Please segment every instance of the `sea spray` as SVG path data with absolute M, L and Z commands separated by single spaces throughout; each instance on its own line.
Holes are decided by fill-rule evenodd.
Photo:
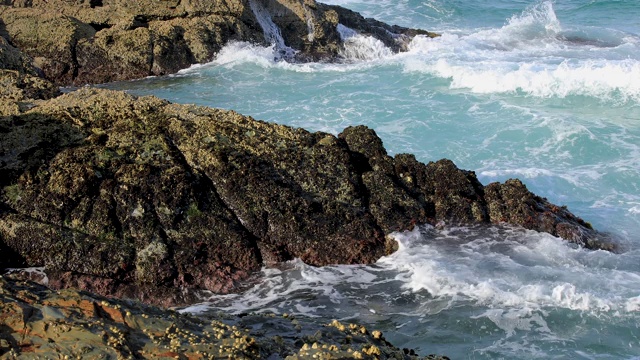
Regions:
M 277 59 L 292 60 L 295 56 L 295 50 L 286 45 L 282 36 L 279 28 L 273 21 L 268 11 L 260 1 L 261 0 L 249 0 L 250 7 L 262 29 L 264 34 L 265 40 L 274 46 L 274 58 Z
M 341 24 L 338 24 L 337 29 L 343 43 L 343 47 L 340 52 L 341 57 L 348 61 L 352 61 L 359 60 L 363 61 L 381 59 L 389 57 L 393 54 L 391 50 L 384 45 L 381 41 L 371 36 L 362 35 L 351 29 Z
M 451 89 L 468 89 L 477 93 L 498 93 L 502 92 L 521 93 L 539 97 L 587 96 L 614 102 L 640 102 L 640 83 L 634 79 L 640 78 L 640 49 L 638 37 L 606 29 L 595 33 L 586 29 L 565 31 L 555 13 L 551 2 L 546 1 L 525 10 L 522 14 L 514 16 L 502 28 L 483 30 L 466 35 L 447 34 L 435 39 L 416 37 L 410 45 L 410 55 L 406 55 L 405 70 L 423 72 L 450 80 Z M 600 53 L 601 57 L 593 58 Z

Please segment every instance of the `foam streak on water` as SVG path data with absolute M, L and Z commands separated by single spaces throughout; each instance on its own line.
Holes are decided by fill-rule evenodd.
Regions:
M 463 168 L 474 170 L 483 183 L 517 177 L 532 191 L 570 210 L 621 241 L 623 252 L 615 254 L 582 250 L 551 236 L 507 227 L 428 228 L 397 235 L 401 250 L 371 266 L 310 267 L 297 260 L 264 270 L 244 294 L 217 296 L 186 311 L 200 312 L 218 308 L 229 312 L 266 311 L 324 318 L 353 319 L 383 330 L 387 338 L 399 346 L 417 348 L 422 354 L 443 353 L 455 358 L 541 358 L 627 359 L 640 357 L 640 117 L 640 7 L 635 0 L 598 1 L 584 0 L 547 1 L 329 0 L 390 22 L 441 32 L 440 38 L 415 37 L 407 53 L 393 54 L 379 42 L 340 25 L 345 44 L 340 62 L 296 64 L 276 60 L 277 43 L 268 48 L 237 42 L 228 44 L 210 64 L 193 67 L 175 76 L 109 85 L 138 94 L 152 94 L 178 102 L 229 108 L 260 119 L 337 134 L 348 125 L 364 124 L 377 130 L 391 155 L 408 151 L 424 162 L 447 157 Z

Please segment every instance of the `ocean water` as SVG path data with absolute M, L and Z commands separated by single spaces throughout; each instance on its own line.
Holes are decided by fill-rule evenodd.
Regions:
M 179 103 L 190 103 L 232 109 L 259 119 L 337 134 L 348 125 L 364 124 L 376 130 L 390 154 L 413 153 L 422 161 L 451 158 L 459 167 L 476 171 L 483 184 L 519 177 L 530 190 L 572 210 L 600 230 L 610 232 L 621 245 L 621 253 L 582 250 L 549 235 L 507 227 L 420 227 L 411 232 L 395 234 L 401 249 L 373 265 L 314 268 L 295 261 L 264 269 L 254 285 L 242 294 L 213 297 L 184 311 L 273 312 L 331 320 L 355 321 L 383 331 L 387 339 L 401 347 L 413 347 L 421 354 L 441 353 L 456 359 L 640 359 L 640 3 L 636 0 L 561 0 L 554 1 L 458 0 L 328 0 L 387 22 L 439 32 L 443 35 L 437 39 L 415 38 L 406 53 L 393 54 L 378 41 L 340 27 L 346 42 L 342 63 L 291 64 L 281 60 L 285 45 L 278 41 L 276 28 L 269 32 L 274 44 L 270 48 L 235 42 L 226 46 L 211 63 L 192 67 L 172 76 L 106 85 L 141 95 L 152 94 Z

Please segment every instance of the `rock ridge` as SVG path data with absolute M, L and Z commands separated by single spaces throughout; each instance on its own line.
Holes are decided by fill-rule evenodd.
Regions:
M 407 153 L 390 157 L 374 130 L 361 126 L 349 127 L 337 136 L 263 122 L 226 110 L 175 104 L 153 97 L 135 97 L 121 92 L 86 88 L 48 100 L 41 100 L 25 110 L 0 118 L 0 210 L 0 247 L 18 256 L 0 259 L 0 267 L 45 266 L 52 287 L 76 287 L 101 294 L 135 298 L 165 306 L 192 301 L 193 290 L 207 290 L 220 293 L 238 291 L 240 285 L 263 265 L 299 258 L 312 265 L 371 263 L 393 250 L 394 243 L 385 237 L 388 233 L 410 229 L 417 224 L 511 224 L 556 235 L 591 249 L 608 248 L 594 229 L 568 211 L 533 194 L 518 180 L 482 185 L 472 171 L 459 170 L 449 159 L 423 164 Z

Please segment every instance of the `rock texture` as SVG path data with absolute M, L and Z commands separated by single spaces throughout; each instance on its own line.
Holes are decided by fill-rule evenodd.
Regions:
M 266 44 L 265 35 L 256 15 L 256 9 L 264 9 L 258 16 L 267 18 L 278 27 L 285 45 L 297 50 L 295 61 L 336 59 L 342 42 L 336 27 L 340 22 L 362 33 L 377 37 L 395 50 L 402 50 L 414 35 L 436 36 L 432 33 L 388 25 L 339 7 L 319 4 L 312 0 L 223 0 L 211 1 L 189 0 L 178 1 L 164 0 L 123 1 L 119 0 L 7 0 L 0 7 L 0 51 L 12 52 L 11 61 L 3 67 L 11 69 L 28 60 L 13 52 L 16 46 L 33 60 L 33 66 L 49 80 L 59 85 L 76 85 L 100 83 L 174 73 L 193 64 L 207 62 L 229 41 L 246 41 Z
M 54 288 L 74 287 L 99 293 L 134 298 L 165 305 L 189 302 L 190 289 L 205 289 L 217 292 L 239 291 L 238 284 L 265 264 L 299 258 L 312 265 L 370 263 L 394 249 L 395 242 L 384 237 L 390 232 L 412 228 L 414 224 L 426 223 L 437 224 L 508 223 L 553 234 L 591 248 L 602 248 L 592 227 L 563 208 L 553 205 L 529 192 L 518 179 L 482 186 L 473 172 L 460 170 L 449 159 L 423 164 L 410 155 L 388 156 L 379 137 L 372 130 L 362 126 L 346 128 L 338 137 L 254 120 L 231 111 L 170 103 L 154 97 L 137 98 L 118 91 L 84 89 L 39 103 L 29 109 L 0 119 L 0 248 L 15 255 L 0 258 L 0 267 L 45 266 Z
M 385 340 L 381 332 L 368 330 L 358 324 L 343 324 L 335 320 L 327 324 L 317 323 L 310 319 L 299 321 L 291 316 L 245 314 L 241 317 L 216 315 L 194 317 L 129 301 L 109 299 L 83 292 L 68 290 L 56 292 L 35 284 L 0 277 L 0 359 L 224 359 L 265 359 L 269 358 L 288 359 L 421 359 L 444 360 L 448 358 L 438 356 L 418 357 L 413 350 L 400 350 Z

